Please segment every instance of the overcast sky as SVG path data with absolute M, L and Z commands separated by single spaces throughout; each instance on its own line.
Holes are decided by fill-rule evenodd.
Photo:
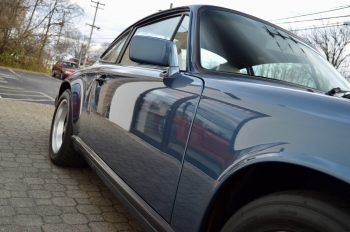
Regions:
M 280 0 L 246 0 L 242 1 L 236 0 L 159 0 L 140 0 L 100 0 L 100 2 L 106 6 L 99 6 L 105 10 L 98 10 L 95 25 L 101 28 L 99 31 L 95 30 L 91 40 L 96 43 L 112 42 L 122 31 L 135 22 L 144 17 L 154 13 L 161 9 L 164 10 L 169 8 L 171 3 L 173 3 L 173 7 L 177 7 L 192 4 L 209 4 L 229 8 L 249 14 L 277 24 L 282 27 L 287 29 L 294 28 L 306 28 L 315 25 L 320 25 L 322 21 L 298 22 L 283 24 L 279 23 L 285 22 L 335 17 L 350 15 L 350 8 L 299 18 L 280 20 L 282 21 L 274 21 L 272 20 L 283 18 L 329 10 L 348 5 L 350 6 L 350 2 L 343 0 L 296 0 L 292 1 Z M 90 35 L 91 27 L 84 25 L 87 23 L 92 25 L 95 9 L 93 6 L 97 6 L 90 0 L 71 0 L 81 6 L 85 11 L 85 15 L 78 25 L 83 34 Z M 325 24 L 336 23 L 342 23 L 346 21 L 350 21 L 350 17 L 344 17 L 340 18 L 323 20 Z M 96 2 L 99 0 L 93 0 Z

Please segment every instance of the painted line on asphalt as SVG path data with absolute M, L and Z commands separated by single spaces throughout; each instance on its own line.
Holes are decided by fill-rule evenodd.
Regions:
M 14 87 L 4 86 L 0 85 L 0 88 L 7 89 L 14 91 L 20 91 L 18 90 L 23 91 L 23 88 Z
M 41 100 L 27 99 L 22 99 L 8 98 L 3 98 L 6 99 L 17 101 L 39 101 L 37 102 L 46 101 L 54 101 L 52 100 Z
M 50 99 L 46 101 L 55 101 L 55 99 L 51 97 L 46 94 L 41 92 L 31 91 L 24 91 L 22 90 L 21 92 L 29 93 L 40 94 L 40 95 L 21 94 L 15 93 L 9 93 L 1 92 L 0 94 L 6 95 L 19 96 L 24 96 L 29 97 L 27 96 L 34 97 L 44 97 Z M 13 89 L 3 89 L 3 91 L 14 92 L 19 90 Z M 16 99 L 19 100 L 30 100 L 28 99 Z M 5 98 L 8 99 L 12 99 L 10 98 Z M 0 87 L 1 89 L 1 85 Z
M 16 79 L 17 81 L 17 77 L 15 77 L 12 75 L 11 75 L 0 73 L 0 77 L 3 78 Z
M 59 80 L 51 76 L 47 75 L 44 75 L 51 78 L 57 81 L 61 82 L 61 80 Z
M 15 79 L 21 82 L 22 82 L 22 79 L 26 79 L 33 82 L 36 82 L 41 81 L 34 78 L 32 78 L 31 73 L 22 73 L 22 75 L 18 74 L 12 70 L 10 68 L 9 71 L 10 71 L 19 77 L 20 77 L 20 79 L 16 79 L 18 78 Z M 44 74 L 34 74 L 38 76 L 40 75 L 45 76 L 47 75 Z
M 8 91 L 12 91 L 12 92 L 16 91 L 21 90 L 21 92 L 37 93 L 41 93 L 40 92 L 32 91 L 28 91 L 21 89 L 14 88 L 8 87 L 8 89 L 4 89 L 2 90 Z M 6 87 L 0 86 L 0 88 L 4 88 Z
M 8 70 L 10 71 L 16 75 L 20 77 L 22 76 L 18 74 L 17 73 L 10 69 Z
M 41 92 L 38 92 L 52 100 L 53 101 L 56 99 L 52 98 L 49 96 Z
M 40 97 L 44 97 L 46 96 L 38 95 L 34 95 L 22 94 L 18 94 L 4 93 L 0 93 L 1 94 L 5 95 L 20 96 L 25 96 Z M 38 93 L 40 93 L 39 91 Z

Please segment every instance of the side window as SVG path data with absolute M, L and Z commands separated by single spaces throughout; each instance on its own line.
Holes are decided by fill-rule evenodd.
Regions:
M 215 53 L 210 51 L 203 48 L 202 47 L 200 51 L 201 53 L 201 63 L 202 67 L 207 69 L 214 70 L 221 64 L 223 64 L 227 63 L 227 60 L 219 55 Z
M 117 41 L 109 50 L 102 58 L 102 60 L 113 62 L 117 62 L 116 61 L 125 42 L 128 36 L 128 34 L 127 34 Z
M 170 40 L 181 17 L 182 16 L 180 16 L 168 19 L 138 28 L 133 36 L 137 35 L 141 35 L 153 37 Z M 129 44 L 125 52 L 121 61 L 121 64 L 132 66 L 145 67 L 161 69 L 165 69 L 165 67 L 158 66 L 154 65 L 150 65 L 140 64 L 136 62 L 131 61 L 129 55 L 130 44 Z
M 253 66 L 254 75 L 259 76 L 265 77 L 273 79 L 280 80 L 301 85 L 306 86 L 312 88 L 317 88 L 317 84 L 312 76 L 312 70 L 309 64 L 293 63 L 270 63 L 268 64 L 262 64 Z
M 176 45 L 177 47 L 179 64 L 180 70 L 186 70 L 187 52 L 187 42 L 189 27 L 189 17 L 187 16 L 185 16 L 175 36 L 173 41 Z

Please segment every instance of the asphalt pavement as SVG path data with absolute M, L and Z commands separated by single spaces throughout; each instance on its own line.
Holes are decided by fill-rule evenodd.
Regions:
M 54 100 L 58 92 L 61 80 L 52 77 L 48 75 L 13 70 L 9 68 L 0 68 L 0 98 L 9 99 L 17 101 L 23 101 L 34 102 L 53 105 L 54 104 Z

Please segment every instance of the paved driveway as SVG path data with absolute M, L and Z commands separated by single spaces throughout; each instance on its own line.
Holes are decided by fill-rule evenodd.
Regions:
M 48 154 L 49 133 L 54 107 L 50 105 L 0 99 L 0 231 L 143 231 L 140 226 L 90 168 L 63 168 L 55 166 L 50 162 Z

